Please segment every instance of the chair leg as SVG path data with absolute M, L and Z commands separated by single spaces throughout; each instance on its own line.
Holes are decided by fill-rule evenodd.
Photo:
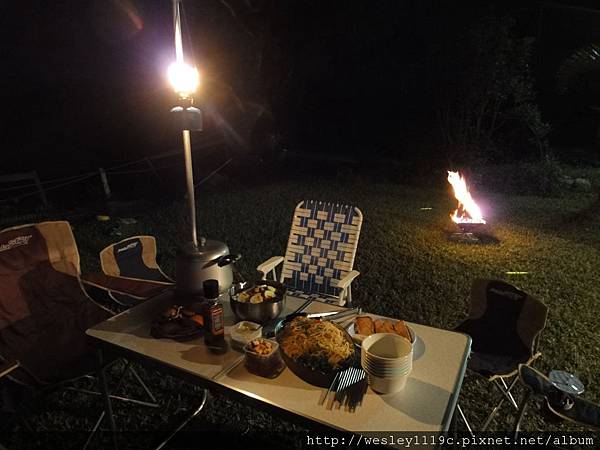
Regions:
M 474 434 L 470 425 L 460 405 L 460 404 L 457 403 L 456 408 L 462 420 L 465 424 L 469 433 L 473 438 L 474 436 Z
M 500 408 L 504 402 L 505 400 L 503 396 L 498 403 L 492 410 L 486 419 L 483 425 L 482 426 L 481 431 L 485 431 L 488 427 Z
M 90 433 L 82 449 L 82 450 L 86 450 L 88 446 L 91 442 L 95 434 L 99 428 L 103 420 L 106 415 L 106 411 L 102 411 Z
M 511 392 L 511 390 L 514 386 L 516 383 L 519 377 L 515 377 L 511 383 L 509 388 L 503 378 L 500 378 L 500 382 L 501 382 L 504 388 L 504 391 L 508 397 L 509 400 L 514 408 L 517 410 L 519 409 L 518 405 Z
M 520 431 L 521 424 L 523 419 L 525 415 L 526 408 L 530 399 L 532 395 L 532 391 L 528 390 L 520 406 L 518 414 L 515 422 L 514 431 L 514 439 L 516 440 Z
M 132 373 L 138 382 L 155 405 L 156 403 L 157 405 L 157 401 L 155 397 L 142 379 L 134 368 L 132 366 L 131 371 Z
M 501 385 L 497 380 L 494 380 L 494 384 L 496 385 L 503 395 L 499 401 L 489 414 L 481 428 L 482 432 L 486 430 L 506 399 L 507 399 L 518 409 L 515 402 L 514 397 L 510 394 L 510 390 L 515 386 L 517 381 L 518 381 L 518 377 L 515 377 L 509 386 L 506 385 L 503 379 L 501 379 L 502 383 Z
M 144 401 L 116 395 L 110 393 L 109 396 L 112 400 L 118 400 L 123 402 L 136 404 L 142 406 L 155 408 L 159 407 L 158 403 L 154 402 L 148 402 Z M 89 395 L 93 395 L 98 396 L 103 395 L 103 393 L 91 390 L 70 387 L 66 389 L 68 390 L 78 392 Z
M 127 361 L 125 366 L 114 392 L 118 392 L 119 388 L 123 385 L 126 376 L 130 371 L 151 400 L 151 402 L 143 401 L 113 394 L 108 395 L 112 399 L 135 404 L 147 407 L 152 407 L 157 408 L 159 405 L 156 400 L 156 399 L 147 386 L 132 366 L 130 362 Z M 90 395 L 102 395 L 102 392 L 95 391 L 90 389 L 72 387 L 68 387 L 65 389 Z
M 502 396 L 499 401 L 489 414 L 484 423 L 482 426 L 481 431 L 485 431 L 486 430 L 497 413 L 502 406 L 505 400 L 505 396 Z
M 198 408 L 191 413 L 168 437 L 157 446 L 155 450 L 160 450 L 182 429 L 196 416 L 199 414 L 204 407 L 208 397 L 208 390 L 204 388 L 203 393 L 202 400 Z

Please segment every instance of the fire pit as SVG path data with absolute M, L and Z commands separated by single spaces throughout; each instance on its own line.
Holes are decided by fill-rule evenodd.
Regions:
M 468 189 L 465 178 L 458 172 L 448 171 L 448 182 L 453 186 L 454 195 L 458 202 L 458 206 L 454 213 L 450 215 L 452 221 L 446 229 L 448 235 L 448 239 L 454 242 L 473 244 L 488 244 L 499 243 L 498 239 L 491 235 L 489 231 L 489 227 L 483 217 L 481 210 L 471 195 Z

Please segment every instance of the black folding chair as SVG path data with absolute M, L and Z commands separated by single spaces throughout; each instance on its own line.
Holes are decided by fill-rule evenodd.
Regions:
M 517 411 L 518 405 L 511 391 L 518 381 L 517 373 L 520 364 L 529 365 L 542 354 L 538 351 L 540 335 L 545 326 L 548 310 L 544 304 L 526 293 L 507 283 L 496 280 L 476 279 L 472 285 L 469 317 L 454 330 L 465 333 L 472 337 L 472 350 L 468 364 L 469 370 L 493 383 L 500 391 L 502 396 L 481 426 L 481 431 L 485 431 L 506 400 Z M 460 406 L 457 405 L 458 412 L 471 433 L 472 428 Z
M 130 307 L 174 285 L 173 280 L 165 274 L 157 262 L 157 250 L 156 239 L 152 236 L 133 236 L 108 246 L 100 252 L 100 262 L 103 274 L 86 274 L 83 278 L 84 284 L 107 290 L 110 298 L 121 306 Z
M 73 383 L 84 378 L 94 378 L 94 374 L 117 361 L 111 361 L 105 364 L 99 361 L 97 352 L 88 346 L 85 331 L 90 327 L 111 317 L 112 313 L 93 301 L 83 289 L 79 275 L 79 256 L 73 235 L 68 222 L 60 221 L 20 226 L 0 231 L 0 362 L 19 361 L 2 370 L 2 389 L 7 395 L 23 388 L 34 391 L 38 397 L 58 389 L 68 389 L 98 396 L 102 394 L 98 391 L 77 388 Z M 113 395 L 112 398 L 147 406 L 158 407 L 152 394 L 131 366 L 127 363 L 119 381 L 119 387 L 127 374 L 131 372 L 150 398 L 149 402 Z M 27 412 L 26 405 L 17 404 L 15 415 L 21 417 Z M 95 432 L 101 423 L 100 418 L 94 428 Z

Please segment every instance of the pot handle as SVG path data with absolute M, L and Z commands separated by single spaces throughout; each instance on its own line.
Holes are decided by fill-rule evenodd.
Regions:
M 223 267 L 236 262 L 237 261 L 241 258 L 241 254 L 230 254 L 222 256 L 217 260 L 217 264 L 219 267 Z

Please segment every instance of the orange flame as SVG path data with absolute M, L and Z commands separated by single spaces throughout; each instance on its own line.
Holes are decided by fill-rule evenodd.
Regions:
M 451 219 L 456 223 L 479 223 L 486 224 L 479 207 L 471 196 L 466 184 L 464 177 L 457 172 L 448 171 L 448 181 L 453 187 L 455 197 L 458 201 L 458 207 L 451 216 Z

